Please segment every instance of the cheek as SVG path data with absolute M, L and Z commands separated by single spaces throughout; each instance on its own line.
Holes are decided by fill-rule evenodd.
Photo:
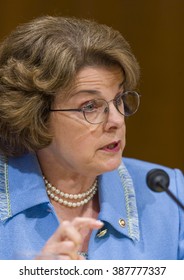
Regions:
M 92 143 L 97 140 L 99 140 L 99 137 L 102 136 L 102 129 L 100 129 L 96 126 L 90 125 L 86 125 L 78 126 L 80 125 L 76 126 L 75 126 L 73 134 L 75 135 L 75 140 L 78 142 L 84 142 L 82 143 L 88 142 L 92 142 Z
M 79 146 L 82 150 L 84 146 L 88 146 L 89 150 L 90 146 L 94 144 L 98 141 L 100 134 L 98 126 L 92 126 L 85 121 L 83 120 L 78 120 L 72 119 L 72 121 L 69 117 L 65 116 L 61 116 L 61 118 L 56 117 L 51 120 L 51 126 L 50 124 L 52 134 L 54 139 L 53 141 L 62 147 L 70 147 L 71 149 L 76 148 L 80 149 L 79 148 Z

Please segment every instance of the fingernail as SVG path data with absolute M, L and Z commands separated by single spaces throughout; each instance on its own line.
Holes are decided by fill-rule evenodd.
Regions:
M 96 220 L 96 224 L 100 225 L 98 226 L 103 226 L 104 224 L 102 221 L 98 220 Z

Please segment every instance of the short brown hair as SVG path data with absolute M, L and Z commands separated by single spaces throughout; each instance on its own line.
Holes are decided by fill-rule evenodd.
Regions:
M 121 66 L 125 74 L 125 88 L 132 89 L 136 87 L 139 76 L 139 67 L 135 58 L 130 49 L 129 45 L 119 32 L 105 25 L 99 24 L 91 20 L 71 18 L 44 16 L 33 20 L 16 28 L 0 45 L 0 151 L 6 155 L 19 155 L 27 151 L 36 151 L 48 145 L 52 141 L 52 136 L 48 133 L 49 109 L 58 89 L 66 89 L 72 82 L 76 74 L 82 67 L 93 65 L 111 66 L 115 64 Z

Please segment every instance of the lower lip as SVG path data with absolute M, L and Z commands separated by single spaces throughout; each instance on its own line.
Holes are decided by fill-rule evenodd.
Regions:
M 121 151 L 120 150 L 120 143 L 121 142 L 117 143 L 118 144 L 113 147 L 115 148 L 109 148 L 107 147 L 101 149 L 104 151 L 113 153 Z

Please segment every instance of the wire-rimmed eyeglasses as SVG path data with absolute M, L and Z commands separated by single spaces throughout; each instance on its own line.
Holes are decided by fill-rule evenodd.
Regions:
M 140 94 L 139 94 L 135 91 L 127 91 L 117 95 L 113 100 L 107 101 L 103 99 L 94 99 L 87 102 L 80 108 L 76 109 L 50 109 L 51 112 L 63 111 L 64 112 L 79 112 L 83 113 L 83 115 L 86 121 L 92 124 L 99 124 L 104 122 L 107 118 L 109 111 L 109 103 L 112 102 L 120 114 L 126 116 L 126 117 L 135 114 L 139 107 L 140 101 Z

